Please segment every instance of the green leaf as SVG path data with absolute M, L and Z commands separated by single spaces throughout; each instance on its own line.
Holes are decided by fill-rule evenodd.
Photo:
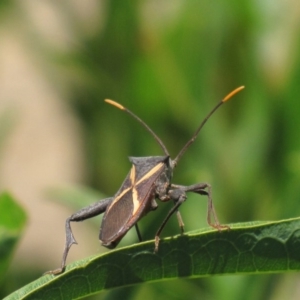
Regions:
M 0 196 L 0 278 L 4 279 L 4 275 L 7 269 L 15 247 L 19 239 L 24 228 L 26 219 L 26 215 L 24 211 L 14 200 L 10 195 L 6 193 L 2 193 Z
M 153 254 L 154 242 L 150 241 L 111 251 L 103 255 L 87 258 L 69 265 L 64 273 L 58 276 L 50 275 L 45 275 L 5 298 L 6 300 L 27 299 L 78 299 L 98 292 L 104 289 L 160 280 L 164 280 L 181 277 L 201 277 L 213 275 L 251 273 L 273 273 L 300 270 L 300 218 L 273 222 L 258 222 L 235 224 L 231 226 L 231 230 L 219 232 L 210 229 L 206 229 L 162 240 L 157 254 Z

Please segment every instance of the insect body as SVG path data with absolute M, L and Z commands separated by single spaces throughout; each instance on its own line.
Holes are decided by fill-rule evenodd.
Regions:
M 136 224 L 138 220 L 150 210 L 156 209 L 157 205 L 154 199 L 158 194 L 159 190 L 158 189 L 168 181 L 168 176 L 164 173 L 168 170 L 169 160 L 169 156 L 160 156 L 156 157 L 144 157 L 140 158 L 136 157 L 130 157 L 130 162 L 133 164 L 130 172 L 123 183 L 120 189 L 115 196 L 112 202 L 106 209 L 103 219 L 100 232 L 100 239 L 103 245 L 109 248 L 114 248 L 131 227 Z
M 77 243 L 74 237 L 70 226 L 70 222 L 75 222 L 82 221 L 103 213 L 104 215 L 101 226 L 99 238 L 103 246 L 110 248 L 114 248 L 128 231 L 131 227 L 135 226 L 140 242 L 141 238 L 137 223 L 140 219 L 150 211 L 157 209 L 156 199 L 163 201 L 173 201 L 174 205 L 157 231 L 155 237 L 155 252 L 158 250 L 160 233 L 172 215 L 176 212 L 182 234 L 184 225 L 179 210 L 180 205 L 187 199 L 187 192 L 191 192 L 208 196 L 208 206 L 207 221 L 210 226 L 219 230 L 230 227 L 220 224 L 213 205 L 211 193 L 211 186 L 207 183 L 199 183 L 188 186 L 176 185 L 171 183 L 173 170 L 181 157 L 196 138 L 200 130 L 209 118 L 220 106 L 245 87 L 242 86 L 234 90 L 215 106 L 202 122 L 192 137 L 182 149 L 174 160 L 171 160 L 170 156 L 165 146 L 155 133 L 139 118 L 129 110 L 118 103 L 111 100 L 105 100 L 105 101 L 130 114 L 150 132 L 159 144 L 164 152 L 165 156 L 135 157 L 128 158 L 132 164 L 132 168 L 118 191 L 114 197 L 106 198 L 80 210 L 69 217 L 66 221 L 66 242 L 62 260 L 61 267 L 55 270 L 46 272 L 52 274 L 58 274 L 64 271 L 68 253 L 72 245 Z M 214 223 L 210 218 L 213 217 Z

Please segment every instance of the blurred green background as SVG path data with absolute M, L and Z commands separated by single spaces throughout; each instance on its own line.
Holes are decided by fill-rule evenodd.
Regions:
M 109 196 L 116 192 L 130 168 L 127 156 L 162 155 L 161 150 L 152 137 L 132 118 L 104 102 L 105 98 L 114 99 L 130 109 L 145 121 L 161 138 L 174 158 L 212 107 L 229 92 L 240 85 L 245 85 L 246 89 L 221 108 L 208 122 L 196 141 L 181 160 L 174 175 L 174 182 L 187 185 L 199 182 L 208 182 L 212 185 L 214 202 L 221 223 L 230 223 L 257 220 L 276 220 L 299 216 L 300 212 L 300 96 L 299 5 L 294 1 L 184 1 L 180 0 L 166 1 L 149 0 L 143 1 L 15 1 L 0 1 L 0 139 L 1 145 L 0 188 L 12 190 L 29 214 L 28 228 L 16 253 L 10 269 L 0 288 L 0 296 L 4 296 L 41 275 L 45 270 L 56 268 L 60 261 L 64 240 L 64 221 L 73 212 L 87 203 L 62 203 L 76 197 L 87 202 L 94 198 Z M 89 299 L 174 299 L 299 299 L 299 275 L 295 273 L 285 275 L 229 276 L 155 283 L 104 292 Z M 72 226 L 79 245 L 71 249 L 70 261 L 107 250 L 99 245 L 98 234 L 101 218 L 97 218 L 97 226 L 90 222 Z M 191 195 L 181 209 L 186 231 L 206 226 L 206 198 Z M 162 220 L 172 204 L 163 203 L 155 213 L 151 213 L 139 223 L 144 239 L 152 239 Z M 175 216 L 164 229 L 162 237 L 179 233 Z M 120 244 L 127 245 L 138 241 L 132 230 Z

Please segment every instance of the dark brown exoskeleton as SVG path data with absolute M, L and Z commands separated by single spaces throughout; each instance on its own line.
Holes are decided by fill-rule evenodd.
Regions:
M 199 183 L 188 186 L 176 185 L 171 183 L 173 171 L 181 157 L 196 138 L 200 130 L 209 118 L 220 106 L 245 87 L 242 86 L 229 93 L 224 99 L 220 101 L 201 123 L 192 137 L 182 149 L 174 160 L 171 160 L 170 156 L 165 146 L 155 133 L 139 118 L 129 110 L 118 103 L 111 100 L 104 100 L 107 102 L 128 113 L 144 126 L 149 131 L 159 144 L 164 152 L 165 156 L 135 157 L 128 158 L 132 164 L 132 168 L 115 196 L 101 200 L 91 205 L 80 210 L 71 216 L 66 221 L 66 242 L 62 260 L 61 267 L 55 270 L 47 272 L 49 274 L 58 274 L 64 271 L 65 268 L 67 255 L 72 245 L 77 243 L 74 237 L 70 226 L 70 222 L 78 222 L 91 218 L 100 214 L 105 213 L 102 221 L 99 238 L 103 246 L 114 249 L 131 227 L 135 226 L 140 242 L 141 238 L 137 223 L 140 219 L 150 211 L 157 209 L 156 198 L 164 202 L 172 200 L 174 205 L 157 231 L 155 237 L 155 252 L 158 251 L 160 233 L 173 213 L 176 213 L 182 234 L 184 225 L 179 210 L 180 205 L 187 199 L 186 192 L 191 192 L 208 196 L 208 206 L 207 221 L 210 226 L 219 230 L 229 227 L 219 223 L 212 201 L 211 190 L 211 186 L 207 183 Z M 214 222 L 210 221 L 213 216 Z

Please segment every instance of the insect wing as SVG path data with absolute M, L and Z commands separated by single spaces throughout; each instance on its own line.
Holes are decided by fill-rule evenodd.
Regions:
M 115 196 L 113 201 L 106 211 L 102 223 L 99 237 L 104 246 L 113 248 L 133 225 L 146 213 L 145 208 L 154 195 L 154 184 L 157 179 L 165 169 L 165 161 L 166 157 L 152 157 L 152 160 L 147 160 L 147 158 L 129 158 L 133 164 L 130 172 L 123 183 L 120 189 Z M 143 167 L 139 166 L 144 159 Z

